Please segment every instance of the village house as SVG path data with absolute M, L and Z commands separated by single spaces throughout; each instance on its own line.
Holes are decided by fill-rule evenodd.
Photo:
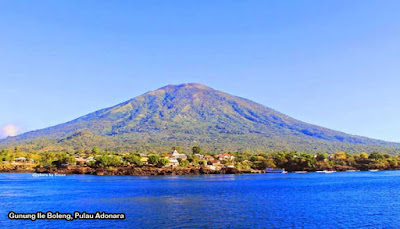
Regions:
M 30 163 L 33 163 L 34 161 L 33 159 L 27 160 L 26 157 L 17 157 L 19 158 L 15 158 L 13 162 L 12 160 L 13 165 L 15 163 L 28 163 L 26 162 Z
M 82 165 L 80 166 L 86 165 L 86 159 L 85 159 L 81 157 L 77 157 L 76 159 L 75 157 L 76 165 Z
M 179 166 L 179 161 L 176 159 L 173 158 L 169 159 L 169 165 L 173 167 L 175 167 Z
M 85 166 L 90 162 L 93 162 L 91 161 L 95 162 L 96 160 L 92 157 L 85 158 L 81 157 L 76 157 L 75 160 L 76 161 L 76 165 Z
M 216 166 L 212 165 L 207 165 L 206 168 L 207 168 L 214 171 L 215 169 L 216 171 Z
M 19 158 L 15 158 L 14 161 L 17 162 L 25 163 L 26 162 L 26 158 L 24 157 L 17 157 Z
M 179 159 L 178 161 L 179 157 L 181 160 L 187 160 L 187 155 L 183 154 L 181 154 L 176 150 L 175 150 L 171 153 L 173 154 L 167 154 L 166 157 L 167 157 L 169 161 L 169 165 L 173 167 L 175 167 L 179 166 Z
M 187 160 L 187 156 L 185 154 L 181 154 L 176 150 L 174 150 L 172 154 L 172 157 L 175 159 L 181 158 L 183 160 Z
M 204 160 L 207 160 L 205 161 L 210 162 L 211 160 L 211 162 L 215 160 L 215 158 L 213 156 L 207 155 L 205 157 L 204 155 Z
M 223 153 L 223 154 L 218 155 L 218 160 L 222 161 L 223 160 L 233 160 L 235 157 L 227 153 Z

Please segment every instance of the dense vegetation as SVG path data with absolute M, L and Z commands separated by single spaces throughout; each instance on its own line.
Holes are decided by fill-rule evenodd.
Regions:
M 251 170 L 249 169 L 263 170 L 266 168 L 283 168 L 289 171 L 308 171 L 331 170 L 339 171 L 352 170 L 362 170 L 377 169 L 382 170 L 395 169 L 399 169 L 400 156 L 396 156 L 374 152 L 370 154 L 365 153 L 355 154 L 351 154 L 344 152 L 337 152 L 331 155 L 324 153 L 311 154 L 311 153 L 286 152 L 264 153 L 252 153 L 248 152 L 242 153 L 237 152 L 228 154 L 234 157 L 234 159 L 218 159 L 218 155 L 203 153 L 200 147 L 194 146 L 191 153 L 187 153 L 187 159 L 178 159 L 180 167 L 216 165 L 225 166 L 230 165 L 242 170 Z M 59 152 L 47 153 L 29 152 L 22 152 L 17 148 L 4 150 L 0 151 L 0 165 L 4 167 L 13 163 L 16 158 L 22 157 L 26 158 L 26 163 L 32 166 L 62 167 L 65 166 L 75 166 L 76 158 L 93 158 L 93 160 L 84 165 L 95 168 L 105 168 L 123 166 L 139 167 L 144 166 L 143 158 L 146 157 L 146 165 L 153 166 L 162 167 L 171 165 L 168 157 L 168 153 L 155 154 L 155 153 L 142 154 L 138 153 L 122 153 L 105 151 L 101 151 L 97 146 L 92 149 L 84 151 L 80 150 L 73 153 Z M 174 149 L 182 150 L 181 147 L 174 147 Z M 201 153 L 203 158 L 197 156 Z
M 184 84 L 182 85 L 170 85 L 147 93 L 113 107 L 97 111 L 72 121 L 45 129 L 31 132 L 12 138 L 5 139 L 0 141 L 0 148 L 17 146 L 26 150 L 42 152 L 62 151 L 73 152 L 82 148 L 90 148 L 98 146 L 104 149 L 121 152 L 128 151 L 151 151 L 159 153 L 173 145 L 180 145 L 188 151 L 193 143 L 202 145 L 202 148 L 210 153 L 217 153 L 225 151 L 256 152 L 298 151 L 315 153 L 320 152 L 333 153 L 341 150 L 352 153 L 371 152 L 377 151 L 392 154 L 400 150 L 400 145 L 386 142 L 347 134 L 312 125 L 296 120 L 269 108 L 251 101 L 224 93 L 199 84 Z

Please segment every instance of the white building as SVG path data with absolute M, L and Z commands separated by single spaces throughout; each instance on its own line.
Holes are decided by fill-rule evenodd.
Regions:
M 176 150 L 174 150 L 172 154 L 172 157 L 175 159 L 181 158 L 183 160 L 187 160 L 187 156 L 185 154 L 181 154 Z
M 169 165 L 173 166 L 174 167 L 179 166 L 179 161 L 176 159 L 169 159 Z
M 14 161 L 17 162 L 26 162 L 26 158 L 24 157 L 17 157 L 19 158 L 15 158 Z

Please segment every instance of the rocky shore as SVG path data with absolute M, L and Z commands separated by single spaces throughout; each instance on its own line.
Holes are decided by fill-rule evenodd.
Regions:
M 223 168 L 219 170 L 212 170 L 202 167 L 187 167 L 183 168 L 175 167 L 165 167 L 159 168 L 150 166 L 134 167 L 124 166 L 126 167 L 103 168 L 79 167 L 78 166 L 61 168 L 43 168 L 45 167 L 27 168 L 17 166 L 13 168 L 4 168 L 0 169 L 0 173 L 41 173 L 74 174 L 102 175 L 134 175 L 139 176 L 162 175 L 191 175 L 214 174 L 231 174 L 254 173 L 264 173 L 260 170 L 240 170 L 236 168 Z
M 28 168 L 24 166 L 15 166 L 9 167 L 11 166 L 3 167 L 5 166 L 1 167 L 0 168 L 0 173 L 32 173 L 36 172 L 36 169 L 31 167 Z

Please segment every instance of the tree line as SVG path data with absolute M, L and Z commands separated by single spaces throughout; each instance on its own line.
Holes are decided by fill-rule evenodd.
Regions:
M 231 165 L 239 169 L 247 170 L 252 169 L 263 170 L 266 168 L 281 168 L 290 171 L 308 171 L 331 170 L 339 171 L 352 170 L 361 170 L 378 169 L 383 170 L 400 169 L 399 163 L 400 159 L 400 155 L 392 155 L 385 153 L 374 152 L 370 154 L 364 153 L 356 154 L 352 154 L 345 152 L 337 152 L 333 154 L 321 153 L 282 152 L 268 153 L 236 152 L 227 152 L 235 158 L 231 160 L 222 159 L 218 161 L 218 154 L 206 153 L 202 153 L 201 148 L 195 145 L 190 153 L 186 153 L 187 159 L 178 158 L 180 167 L 193 166 L 200 166 L 213 165 L 216 161 L 223 166 Z M 167 153 L 151 153 L 145 154 L 137 152 L 133 153 L 124 153 L 108 151 L 101 151 L 97 146 L 91 150 L 79 151 L 73 153 L 63 152 L 22 152 L 17 149 L 0 151 L 0 163 L 12 163 L 17 157 L 24 157 L 27 161 L 39 166 L 50 166 L 59 167 L 67 165 L 75 165 L 77 157 L 86 158 L 90 157 L 94 159 L 90 161 L 85 165 L 91 167 L 142 166 L 146 165 L 162 167 L 171 164 Z M 203 156 L 209 155 L 212 160 L 206 160 L 198 156 L 201 152 Z M 173 147 L 173 149 L 182 150 L 178 147 Z M 148 160 L 142 160 L 145 156 Z

